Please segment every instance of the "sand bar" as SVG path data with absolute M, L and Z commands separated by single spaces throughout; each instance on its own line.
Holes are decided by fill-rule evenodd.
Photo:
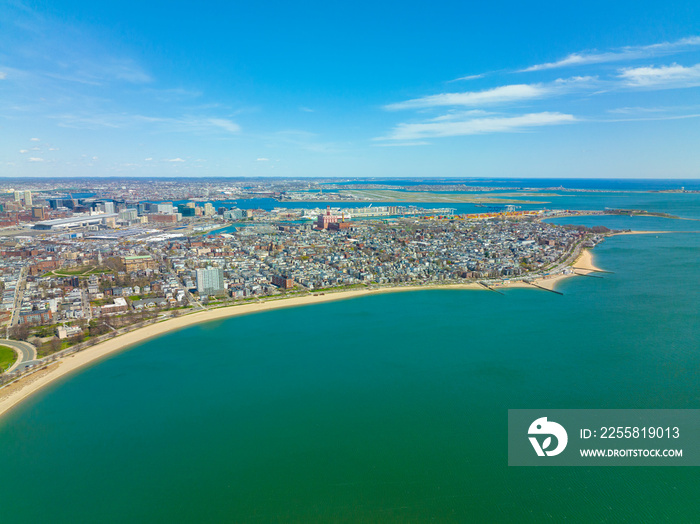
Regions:
M 418 285 L 395 287 L 382 287 L 311 294 L 280 299 L 269 299 L 265 301 L 229 306 L 192 313 L 153 324 L 100 343 L 50 364 L 47 368 L 28 375 L 0 390 L 0 417 L 25 399 L 48 385 L 77 370 L 117 352 L 170 332 L 197 324 L 248 314 L 283 308 L 316 304 L 376 294 L 414 291 L 432 289 L 473 289 L 484 290 L 484 287 L 476 283 L 433 285 Z M 578 272 L 585 273 L 598 269 L 593 263 L 592 254 L 584 249 L 573 265 L 577 267 Z M 576 275 L 574 273 L 556 275 L 535 281 L 542 287 L 552 289 L 558 281 Z M 515 281 L 498 287 L 519 288 L 532 288 L 531 284 Z

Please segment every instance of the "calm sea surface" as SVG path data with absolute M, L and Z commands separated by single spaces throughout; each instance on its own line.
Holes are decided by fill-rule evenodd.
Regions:
M 564 222 L 638 229 L 673 230 L 677 233 L 611 237 L 594 249 L 595 264 L 614 273 L 602 278 L 572 278 L 561 283 L 562 296 L 530 289 L 507 290 L 504 296 L 485 291 L 425 291 L 382 295 L 240 317 L 185 329 L 120 353 L 38 394 L 0 420 L 0 459 L 2 478 L 1 523 L 154 522 L 596 522 L 698 522 L 700 471 L 696 468 L 519 468 L 507 467 L 507 409 L 512 408 L 700 408 L 700 233 L 700 222 L 651 218 L 589 217 Z M 700 213 L 700 195 L 629 195 L 629 207 L 645 207 L 697 218 Z

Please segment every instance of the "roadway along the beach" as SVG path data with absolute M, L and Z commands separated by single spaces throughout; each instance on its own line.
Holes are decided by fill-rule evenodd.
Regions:
M 35 363 L 37 356 L 36 348 L 30 343 L 21 341 L 4 339 L 0 339 L 0 345 L 9 347 L 16 351 L 19 358 L 7 371 L 7 373 L 17 370 L 21 370 Z

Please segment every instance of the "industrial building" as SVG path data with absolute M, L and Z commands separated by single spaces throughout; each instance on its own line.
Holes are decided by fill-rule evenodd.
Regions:
M 107 220 L 112 219 L 112 220 L 116 219 L 118 215 L 114 213 L 109 214 L 87 215 L 49 220 L 38 222 L 33 226 L 33 229 L 42 230 L 51 230 L 64 229 L 79 228 L 106 223 Z

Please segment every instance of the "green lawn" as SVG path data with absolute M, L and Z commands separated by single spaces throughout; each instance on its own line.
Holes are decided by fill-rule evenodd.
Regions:
M 0 346 L 0 372 L 4 372 L 12 365 L 13 365 L 17 358 L 17 355 L 14 350 L 8 347 L 4 346 Z

